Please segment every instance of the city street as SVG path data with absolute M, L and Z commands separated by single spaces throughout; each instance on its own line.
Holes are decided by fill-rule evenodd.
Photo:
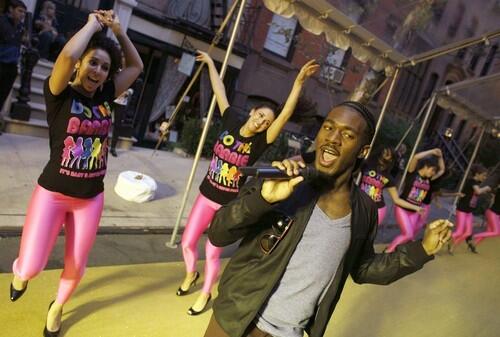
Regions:
M 105 205 L 100 227 L 105 228 L 154 228 L 172 228 L 179 210 L 187 179 L 194 159 L 181 157 L 171 152 L 159 151 L 152 157 L 153 150 L 135 147 L 129 151 L 118 150 L 118 158 L 109 156 L 107 174 L 105 178 Z M 0 138 L 0 173 L 0 229 L 18 229 L 22 226 L 27 205 L 36 182 L 48 159 L 49 153 L 48 139 L 10 134 L 3 134 Z M 119 173 L 128 170 L 136 171 L 151 176 L 156 182 L 158 186 L 155 200 L 141 204 L 126 201 L 120 198 L 113 190 Z M 192 204 L 199 185 L 208 165 L 208 161 L 201 159 L 194 181 L 192 191 L 188 200 L 188 205 Z
M 500 283 L 499 238 L 485 241 L 478 249 L 481 254 L 475 255 L 466 251 L 465 246 L 459 247 L 454 256 L 440 254 L 417 273 L 388 286 L 355 285 L 350 278 L 326 333 L 325 337 L 416 337 L 456 336 L 493 337 L 498 335 L 498 306 L 500 295 L 497 288 Z M 184 266 L 180 259 L 180 249 L 172 250 L 162 245 L 169 236 L 161 235 L 150 236 L 100 235 L 91 254 L 86 274 L 71 300 L 65 305 L 61 337 L 202 337 L 211 314 L 211 309 L 197 317 L 188 316 L 186 312 L 197 296 L 197 292 L 179 298 L 175 293 L 184 272 Z M 0 283 L 3 294 L 0 298 L 1 337 L 41 337 L 48 303 L 54 298 L 61 269 L 46 270 L 29 283 L 28 291 L 16 303 L 8 301 L 8 288 L 11 277 L 11 273 L 0 273 Z M 3 272 L 8 266 L 16 252 L 18 241 L 13 238 L 0 240 Z M 50 263 L 52 267 L 61 268 L 57 261 L 62 255 L 60 241 Z M 224 256 L 228 256 L 234 247 L 226 251 Z M 3 259 L 7 251 L 10 261 Z M 198 270 L 202 270 L 204 262 L 200 262 Z M 200 283 L 194 289 L 200 291 Z
M 0 0 L 0 337 L 203 337 L 215 309 L 220 328 L 211 322 L 208 337 L 500 337 L 499 309 L 500 305 L 500 109 L 500 0 L 467 1 L 209 0 L 94 0 L 90 1 Z M 155 151 L 151 148 L 163 137 L 168 140 Z M 205 156 L 195 163 L 197 147 Z M 305 164 L 292 162 L 302 156 Z
M 181 250 L 166 247 L 164 242 L 169 241 L 192 160 L 169 152 L 160 151 L 152 158 L 150 149 L 134 148 L 129 151 L 120 151 L 118 159 L 111 157 L 106 180 L 106 204 L 99 235 L 89 257 L 87 272 L 71 301 L 65 307 L 61 336 L 73 337 L 161 337 L 185 337 L 202 336 L 211 314 L 211 309 L 197 317 L 190 317 L 185 313 L 196 297 L 196 293 L 181 297 L 174 295 L 184 272 Z M 498 239 L 491 239 L 480 246 L 478 256 L 468 252 L 464 245 L 458 248 L 454 256 L 443 253 L 414 275 L 389 286 L 355 285 L 349 279 L 336 312 L 325 336 L 331 337 L 372 336 L 380 337 L 495 336 L 498 330 L 495 324 L 500 294 L 496 288 L 500 278 Z M 18 252 L 21 226 L 31 191 L 48 154 L 48 140 L 40 138 L 5 134 L 0 137 L 1 175 L 0 216 L 0 285 L 4 292 L 0 303 L 2 322 L 1 336 L 41 336 L 47 306 L 54 297 L 63 262 L 64 238 L 60 236 L 45 271 L 29 283 L 28 291 L 18 302 L 10 303 L 7 293 L 11 276 L 11 265 Z M 137 204 L 123 200 L 114 193 L 113 188 L 118 173 L 128 168 L 153 176 L 159 184 L 158 199 L 147 203 Z M 388 216 L 386 224 L 379 230 L 377 250 L 381 251 L 398 232 L 392 217 Z M 202 161 L 197 172 L 194 192 L 206 168 L 207 161 Z M 447 217 L 447 210 L 433 208 L 432 218 Z M 235 245 L 225 248 L 223 256 L 227 260 L 236 249 Z M 199 244 L 202 261 L 205 236 Z M 188 209 L 194 198 L 191 194 Z M 199 270 L 204 268 L 201 260 Z

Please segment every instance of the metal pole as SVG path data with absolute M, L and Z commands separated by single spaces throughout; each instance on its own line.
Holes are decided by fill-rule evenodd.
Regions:
M 397 67 L 392 79 L 389 89 L 379 116 L 375 129 L 374 135 L 371 142 L 370 147 L 368 151 L 367 157 L 368 157 L 372 149 L 379 131 L 388 106 L 389 101 L 392 97 L 393 92 L 395 87 L 395 84 L 399 75 L 400 69 L 401 68 Z
M 401 139 L 396 146 L 395 149 L 396 150 L 400 147 L 413 128 L 417 120 L 418 121 L 419 120 L 422 114 L 422 113 L 427 107 L 430 101 L 431 100 L 427 99 L 422 107 L 416 116 L 412 121 L 410 125 L 406 131 L 405 132 Z
M 420 142 L 423 137 L 424 131 L 426 127 L 429 118 L 435 106 L 436 102 L 437 95 L 438 94 L 434 93 L 433 94 L 425 115 L 416 140 L 408 161 L 407 163 L 403 174 L 399 185 L 399 191 L 400 193 L 405 179 L 408 172 L 409 165 L 411 161 L 415 154 Z
M 375 128 L 374 135 L 371 140 L 370 147 L 366 156 L 365 159 L 367 159 L 370 154 L 372 150 L 373 145 L 378 134 L 379 129 L 388 106 L 389 101 L 392 96 L 396 81 L 400 71 L 400 68 L 398 67 L 395 72 L 393 76 L 389 90 L 386 97 L 382 108 Z M 363 172 L 359 172 L 356 178 L 356 184 L 360 185 L 359 184 L 361 179 L 362 173 Z
M 483 136 L 485 132 L 486 126 L 487 125 L 483 124 L 480 135 L 476 144 L 470 160 L 468 165 L 464 173 L 464 175 L 460 183 L 458 190 L 458 192 L 461 192 L 464 186 L 466 180 L 469 174 L 470 170 L 477 155 Z M 453 212 L 456 206 L 456 204 L 460 196 L 456 196 L 453 201 L 452 206 L 450 210 L 448 219 L 450 219 Z
M 480 43 L 488 43 L 492 40 L 500 36 L 500 31 L 497 30 L 492 32 L 488 33 L 483 36 L 469 39 L 462 41 L 455 45 L 451 46 L 444 47 L 447 49 L 441 50 L 436 50 L 420 54 L 408 60 L 401 63 L 401 67 L 415 66 L 415 65 L 438 57 L 449 54 L 458 50 L 465 48 L 467 48 Z
M 206 121 L 195 156 L 194 161 L 182 201 L 181 208 L 178 214 L 172 235 L 170 242 L 166 242 L 166 246 L 170 248 L 177 248 L 176 239 L 177 233 L 187 201 L 194 178 L 203 147 L 214 111 L 216 104 L 216 97 L 214 93 L 207 115 Z M 229 58 L 231 54 L 242 15 L 246 4 L 246 0 L 242 0 L 240 6 L 234 25 L 220 73 L 220 78 L 223 79 L 228 65 Z

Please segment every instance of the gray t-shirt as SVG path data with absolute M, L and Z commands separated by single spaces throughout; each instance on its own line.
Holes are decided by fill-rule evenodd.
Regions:
M 314 313 L 317 305 L 323 297 L 324 293 L 333 280 L 339 266 L 348 248 L 350 240 L 350 214 L 343 218 L 332 220 L 316 205 L 311 216 L 300 241 L 297 246 L 281 279 L 278 283 L 267 301 L 260 310 L 255 321 L 258 328 L 277 337 L 302 337 L 307 323 Z

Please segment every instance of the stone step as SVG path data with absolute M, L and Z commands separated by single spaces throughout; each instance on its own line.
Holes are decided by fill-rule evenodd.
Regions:
M 23 135 L 28 135 L 38 137 L 48 138 L 48 125 L 46 119 L 37 119 L 32 116 L 29 121 L 24 121 L 13 119 L 7 116 L 4 116 L 5 126 L 5 132 Z
M 39 60 L 33 71 L 34 74 L 38 74 L 45 77 L 43 78 L 45 78 L 51 74 L 54 64 L 55 63 L 47 61 L 41 60 Z
M 45 104 L 43 103 L 28 102 L 32 109 L 31 112 L 31 118 L 33 118 L 41 120 L 46 120 L 46 115 Z
M 37 88 L 42 89 L 43 89 L 45 78 L 46 80 L 47 76 L 39 73 L 33 72 L 32 76 L 31 85 L 31 89 Z M 14 83 L 19 85 L 20 86 L 21 83 L 20 78 L 20 73 L 19 75 Z

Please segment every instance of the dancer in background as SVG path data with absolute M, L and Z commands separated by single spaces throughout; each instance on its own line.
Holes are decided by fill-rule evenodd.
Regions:
M 111 105 L 114 99 L 131 85 L 144 68 L 139 55 L 132 43 L 121 28 L 118 18 L 113 12 L 99 10 L 89 15 L 87 22 L 64 47 L 57 59 L 51 74 L 45 82 L 44 91 L 50 139 L 50 158 L 39 179 L 30 201 L 23 230 L 18 258 L 13 263 L 14 276 L 10 290 L 10 301 L 17 301 L 27 289 L 28 282 L 44 269 L 59 232 L 64 225 L 66 240 L 64 266 L 56 299 L 50 304 L 43 336 L 56 337 L 60 330 L 63 307 L 77 286 L 84 273 L 89 252 L 93 244 L 103 208 L 103 179 L 106 171 L 108 132 L 111 120 Z M 121 52 L 115 42 L 100 32 L 105 27 L 109 27 L 119 42 L 127 62 L 122 71 L 117 73 L 121 63 Z M 74 75 L 74 82 L 69 81 Z
M 253 165 L 268 146 L 273 143 L 292 114 L 306 80 L 318 70 L 319 66 L 312 60 L 306 63 L 298 74 L 290 94 L 280 114 L 273 107 L 266 105 L 261 105 L 252 109 L 247 120 L 243 122 L 238 121 L 238 112 L 229 105 L 223 82 L 220 78 L 213 61 L 207 53 L 199 51 L 196 60 L 207 63 L 212 86 L 222 117 L 222 130 L 213 150 L 213 157 L 207 174 L 200 187 L 200 192 L 191 210 L 182 238 L 183 255 L 186 266 L 186 276 L 176 292 L 178 296 L 185 295 L 195 283 L 200 275 L 196 270 L 196 264 L 198 257 L 197 244 L 202 234 L 209 226 L 217 210 L 223 205 L 235 198 L 244 182 L 238 171 L 238 167 Z M 196 315 L 202 312 L 211 298 L 211 290 L 218 276 L 220 265 L 219 257 L 222 249 L 213 245 L 207 239 L 205 250 L 206 254 L 205 277 L 203 288 L 195 303 L 188 311 L 188 315 Z M 164 123 L 161 128 L 164 132 L 169 124 Z
M 473 231 L 473 210 L 477 207 L 477 203 L 479 195 L 490 192 L 491 188 L 489 186 L 479 187 L 485 181 L 488 175 L 486 168 L 479 164 L 476 164 L 471 167 L 470 176 L 466 181 L 462 190 L 463 196 L 458 202 L 456 212 L 456 228 L 452 235 L 453 245 L 449 245 L 448 248 L 449 253 L 452 254 L 454 250 L 459 244 L 465 240 L 467 240 L 469 250 L 473 253 L 477 253 L 475 247 L 472 243 L 470 237 Z
M 487 225 L 487 229 L 483 232 L 473 235 L 473 244 L 477 245 L 481 242 L 486 238 L 500 236 L 500 184 L 497 183 L 495 190 L 494 198 L 490 208 L 487 209 L 484 216 L 486 220 Z
M 385 147 L 369 158 L 362 168 L 362 177 L 360 183 L 360 188 L 376 203 L 378 211 L 378 224 L 380 225 L 385 217 L 387 208 L 384 201 L 383 190 L 386 188 L 395 204 L 401 207 L 417 212 L 422 212 L 422 208 L 411 203 L 399 197 L 395 184 L 394 178 L 391 176 L 390 172 L 394 164 L 395 154 L 393 150 L 389 147 Z
M 0 114 L 6 101 L 13 86 L 18 73 L 18 65 L 21 55 L 21 45 L 23 41 L 23 36 L 25 32 L 24 26 L 24 22 L 27 9 L 25 3 L 19 0 L 11 0 L 6 3 L 8 4 L 6 13 L 0 16 L 0 98 Z M 0 122 L 2 122 L 2 116 L 0 115 Z
M 454 197 L 458 196 L 461 197 L 465 194 L 458 192 L 445 192 L 441 189 L 443 182 L 450 174 L 444 174 L 435 180 L 430 181 L 430 188 L 426 196 L 422 202 L 422 206 L 423 210 L 420 215 L 419 219 L 416 226 L 415 236 L 423 227 L 427 222 L 430 212 L 433 201 L 439 209 L 443 207 L 439 201 L 439 198 L 448 197 Z
M 431 181 L 433 181 L 440 177 L 445 172 L 445 166 L 441 151 L 438 147 L 434 149 L 425 151 L 418 153 L 410 160 L 408 172 L 402 193 L 401 198 L 415 206 L 422 207 L 422 203 L 426 196 L 430 188 Z M 414 239 L 420 215 L 421 214 L 405 207 L 395 206 L 395 217 L 401 232 L 391 243 L 386 250 L 389 253 L 394 251 L 398 245 Z

